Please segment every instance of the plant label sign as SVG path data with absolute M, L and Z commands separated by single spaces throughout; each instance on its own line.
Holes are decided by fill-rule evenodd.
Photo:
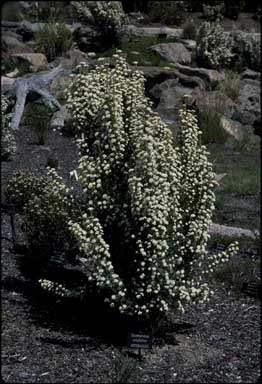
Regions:
M 143 334 L 138 332 L 133 332 L 135 333 L 130 332 L 129 334 L 128 332 L 128 343 L 127 343 L 129 348 L 148 349 L 146 350 L 152 349 L 152 336 L 147 334 Z

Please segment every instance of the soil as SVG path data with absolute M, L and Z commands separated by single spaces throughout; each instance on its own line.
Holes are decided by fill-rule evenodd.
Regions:
M 127 348 L 125 343 L 117 337 L 120 332 L 119 323 L 113 322 L 104 311 L 97 314 L 95 303 L 91 300 L 79 309 L 77 303 L 48 299 L 36 289 L 33 281 L 22 272 L 21 262 L 25 256 L 11 251 L 11 232 L 9 216 L 3 212 L 2 217 L 2 372 L 2 379 L 8 383 L 33 383 L 37 382 L 50 383 L 120 383 L 124 382 L 159 383 L 190 383 L 257 383 L 260 376 L 260 304 L 258 300 L 225 285 L 211 277 L 210 284 L 214 294 L 209 303 L 188 307 L 183 315 L 173 315 L 168 327 L 163 326 L 163 332 L 154 339 L 152 351 L 143 351 L 142 361 L 136 359 Z M 4 189 L 7 180 L 17 169 L 27 169 L 38 174 L 44 173 L 48 156 L 59 159 L 60 172 L 69 183 L 69 172 L 77 167 L 77 150 L 71 138 L 62 136 L 54 132 L 50 132 L 48 147 L 41 147 L 35 144 L 35 132 L 22 126 L 16 135 L 18 146 L 17 153 L 12 161 L 2 163 L 2 184 Z M 236 257 L 251 257 L 243 254 Z

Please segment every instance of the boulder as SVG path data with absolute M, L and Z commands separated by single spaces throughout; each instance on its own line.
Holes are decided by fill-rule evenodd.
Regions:
M 185 39 L 181 39 L 181 42 L 188 50 L 193 51 L 196 49 L 196 42 L 195 40 Z
M 185 95 L 190 95 L 193 89 L 184 87 L 178 85 L 180 81 L 177 79 L 169 79 L 162 83 L 155 86 L 150 90 L 150 94 L 155 100 L 159 99 L 159 103 L 157 106 L 156 111 L 163 115 L 167 118 L 172 119 L 177 115 L 178 111 L 183 105 Z
M 1 86 L 2 92 L 6 93 L 7 92 L 11 89 L 13 84 L 14 84 L 15 80 L 15 79 L 4 76 L 1 76 Z
M 244 135 L 244 130 L 242 124 L 238 122 L 228 118 L 224 116 L 221 116 L 220 121 L 220 123 L 223 129 L 226 131 L 238 141 L 240 141 L 243 139 Z
M 225 79 L 225 74 L 222 72 L 218 72 L 217 70 L 202 68 L 194 68 L 180 64 L 181 63 L 176 63 L 176 69 L 180 71 L 182 73 L 189 76 L 196 76 L 202 79 L 213 87 L 215 86 L 221 81 Z
M 2 44 L 4 45 L 6 53 L 10 54 L 19 53 L 33 53 L 33 49 L 21 41 L 21 37 L 14 32 L 10 31 L 6 32 L 2 35 Z
M 189 50 L 181 43 L 163 43 L 150 47 L 150 49 L 158 54 L 163 58 L 168 61 L 176 63 L 187 64 L 191 63 L 191 54 Z
M 226 118 L 232 118 L 237 110 L 237 106 L 235 102 L 230 98 L 220 91 L 200 91 L 199 89 L 195 89 L 191 94 L 190 98 L 193 99 L 190 104 L 195 104 L 196 108 L 200 111 L 206 108 L 206 107 L 215 109 L 219 112 L 223 113 Z
M 255 84 L 246 83 L 245 81 L 240 81 L 241 85 L 238 99 L 236 101 L 238 108 L 238 120 L 244 124 L 249 124 L 253 125 L 256 120 L 261 120 L 261 113 L 260 104 L 261 100 L 260 91 L 260 87 Z
M 90 26 L 84 26 L 82 25 L 80 26 L 74 30 L 73 35 L 73 40 L 77 45 L 79 49 L 83 52 L 87 52 L 96 51 L 101 49 L 101 41 L 99 38 L 99 33 L 96 29 L 95 27 L 88 25 Z
M 27 61 L 32 67 L 32 72 L 36 72 L 41 70 L 45 70 L 48 69 L 48 64 L 47 59 L 45 55 L 41 53 L 20 53 L 18 54 L 12 54 L 13 57 L 19 58 L 19 60 L 23 61 Z
M 243 72 L 242 77 L 242 79 L 248 79 L 260 81 L 261 79 L 261 74 L 262 73 L 258 72 L 248 69 L 247 69 Z

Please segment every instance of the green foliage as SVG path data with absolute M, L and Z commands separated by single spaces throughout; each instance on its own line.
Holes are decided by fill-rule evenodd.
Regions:
M 203 15 L 206 20 L 209 21 L 214 22 L 212 21 L 220 20 L 223 18 L 223 14 L 225 10 L 225 6 L 224 1 L 213 1 L 212 4 L 203 4 Z
M 228 193 L 236 194 L 241 195 L 247 195 L 252 194 L 250 195 L 258 194 L 261 190 L 260 186 L 260 182 L 261 178 L 259 169 L 235 169 L 228 172 L 228 173 L 223 180 L 222 186 L 224 191 Z
M 217 89 L 232 99 L 233 101 L 237 99 L 239 95 L 240 89 L 240 84 L 241 76 L 237 73 L 230 70 L 229 70 L 225 72 L 225 79 L 222 81 L 217 85 Z
M 156 36 L 130 36 L 126 36 L 122 38 L 117 48 L 121 50 L 127 54 L 127 60 L 129 64 L 133 64 L 133 62 L 137 62 L 137 65 L 146 66 L 156 66 L 163 67 L 168 65 L 169 63 L 165 60 L 161 58 L 148 48 L 154 45 L 161 43 L 164 43 L 162 39 Z M 115 52 L 115 48 L 113 48 L 96 56 L 103 57 L 112 56 Z M 178 40 L 175 38 L 167 38 L 164 40 L 166 43 L 171 42 L 175 42 Z
M 48 184 L 48 178 L 41 176 L 43 177 L 36 176 L 26 171 L 18 171 L 13 177 L 9 179 L 5 192 L 5 198 L 7 203 L 15 206 L 17 210 L 22 211 L 25 206 L 34 195 L 41 196 L 43 190 Z
M 18 22 L 22 20 L 22 16 L 20 10 L 19 2 L 13 1 L 9 1 L 4 3 L 1 9 L 1 19 L 4 21 Z
M 155 21 L 172 25 L 176 25 L 178 26 L 184 22 L 186 18 L 186 14 L 188 6 L 186 1 L 148 1 L 148 11 L 151 21 Z
M 61 55 L 69 49 L 70 49 L 72 42 L 72 36 L 71 31 L 67 28 L 65 24 L 60 22 L 49 22 L 41 29 L 35 33 L 35 39 L 37 43 L 38 47 L 46 56 L 49 62 L 55 59 L 56 57 Z
M 239 66 L 243 68 L 247 67 L 255 71 L 261 71 L 261 39 L 257 37 L 252 33 L 248 33 L 240 31 L 237 31 L 232 33 L 234 43 L 233 50 L 235 57 L 234 64 L 239 67 Z
M 28 127 L 34 129 L 37 135 L 38 139 L 38 145 L 46 145 L 48 141 L 48 135 L 50 123 L 52 115 L 52 111 L 46 106 L 34 103 L 28 103 L 25 108 L 23 116 L 23 124 Z
M 258 273 L 259 269 L 259 260 L 249 257 L 251 256 L 246 256 L 246 258 L 237 259 L 233 259 L 226 264 L 217 268 L 214 272 L 214 277 L 221 282 L 225 283 L 228 287 L 229 286 L 240 293 L 242 286 L 243 282 L 248 281 L 252 281 L 256 280 L 258 283 L 259 281 Z
M 113 354 L 113 360 L 112 365 L 110 371 L 110 379 L 109 383 L 126 383 L 137 382 L 137 381 L 139 377 L 138 364 L 136 360 L 120 353 L 117 353 L 117 355 Z
M 202 134 L 202 139 L 203 144 L 216 143 L 223 144 L 229 139 L 229 135 L 223 128 L 221 124 L 221 113 L 215 108 L 207 105 L 202 108 L 198 115 L 199 119 L 199 124 Z
M 23 76 L 29 73 L 30 73 L 30 63 L 26 61 L 22 60 L 19 60 L 19 58 L 10 56 L 8 55 L 3 55 L 1 64 L 3 68 L 4 68 L 3 73 L 4 74 L 14 71 L 16 69 L 18 69 L 18 73 L 17 76 Z
M 56 22 L 62 19 L 63 15 L 63 6 L 64 8 L 63 2 L 51 1 L 36 1 L 32 2 L 31 7 L 29 11 L 29 15 L 32 20 L 38 22 L 50 23 L 51 22 Z
M 76 219 L 78 215 L 76 205 L 69 189 L 65 187 L 60 178 L 54 169 L 49 168 L 47 177 L 48 183 L 46 183 L 40 193 L 33 193 L 24 208 L 24 226 L 30 252 L 41 259 L 45 259 L 52 251 L 57 250 L 64 252 L 69 256 L 75 247 L 74 237 L 68 229 L 68 221 L 73 218 Z
M 183 28 L 182 37 L 183 39 L 196 40 L 197 32 L 195 25 L 193 21 L 189 21 Z

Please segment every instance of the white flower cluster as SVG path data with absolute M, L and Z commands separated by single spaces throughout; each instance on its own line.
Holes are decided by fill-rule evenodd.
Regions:
M 78 172 L 78 180 L 82 183 L 86 197 L 87 210 L 80 222 L 70 221 L 69 225 L 73 234 L 78 240 L 80 248 L 92 266 L 91 280 L 95 282 L 98 288 L 107 292 L 107 303 L 123 312 L 148 317 L 158 313 L 167 312 L 171 306 L 176 306 L 182 310 L 184 303 L 197 300 L 207 300 L 210 293 L 207 285 L 203 283 L 202 277 L 219 262 L 238 249 L 236 244 L 231 245 L 228 252 L 215 256 L 207 255 L 208 228 L 214 206 L 215 197 L 212 190 L 216 183 L 211 164 L 207 159 L 208 153 L 204 146 L 199 146 L 199 131 L 194 114 L 184 109 L 180 113 L 180 133 L 176 147 L 170 130 L 161 120 L 158 114 L 152 111 L 152 104 L 144 95 L 144 78 L 142 72 L 129 70 L 126 59 L 118 53 L 114 55 L 115 62 L 113 68 L 102 62 L 85 74 L 79 73 L 75 75 L 68 91 L 68 101 L 73 119 L 77 127 L 80 156 Z
M 81 296 L 82 291 L 81 290 L 69 289 L 67 288 L 62 284 L 57 283 L 47 279 L 39 279 L 38 281 L 40 285 L 43 289 L 55 294 L 55 295 L 63 297 L 76 297 Z
M 11 114 L 7 114 L 6 112 L 8 107 L 8 98 L 2 94 L 1 99 L 1 157 L 4 158 L 9 158 L 15 154 L 17 148 L 15 138 L 10 128 L 10 122 Z
M 205 22 L 201 26 L 199 30 L 197 38 L 196 53 L 197 59 L 199 63 L 205 66 L 212 68 L 218 68 L 226 66 L 229 66 L 234 56 L 232 51 L 234 43 L 231 35 L 225 33 L 220 23 L 218 22 L 213 23 Z
M 71 3 L 81 17 L 90 16 L 90 11 L 94 18 L 96 25 L 100 26 L 103 29 L 107 28 L 117 30 L 121 29 L 124 24 L 126 24 L 127 20 L 126 16 L 123 10 L 122 3 L 121 1 L 73 1 Z

